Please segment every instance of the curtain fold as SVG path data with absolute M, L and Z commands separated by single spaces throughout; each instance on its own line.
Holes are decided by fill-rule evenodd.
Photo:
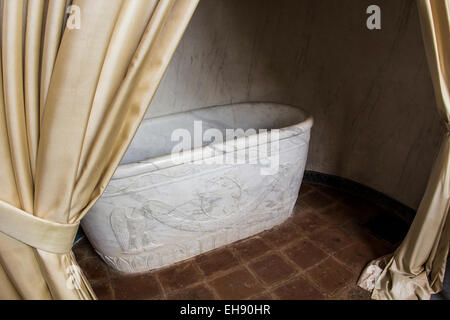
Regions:
M 359 284 L 363 289 L 372 290 L 372 299 L 430 299 L 431 294 L 441 291 L 449 249 L 450 235 L 450 220 L 449 216 L 450 204 L 450 58 L 450 0 L 417 0 L 418 7 L 425 48 L 435 91 L 436 102 L 446 130 L 439 152 L 434 164 L 425 193 L 414 220 L 406 237 L 393 255 L 380 258 L 370 263 L 363 272 L 359 280 Z
M 179 41 L 196 7 L 198 0 L 75 0 L 71 3 L 65 0 L 2 0 L 0 103 L 0 219 L 9 223 L 0 224 L 0 299 L 93 299 L 95 295 L 71 252 L 57 253 L 48 250 L 47 242 L 55 241 L 67 228 L 57 227 L 77 224 L 102 193 L 111 178 L 133 137 L 155 92 Z M 21 235 L 33 222 L 41 231 L 46 230 L 42 219 L 56 226 L 46 239 L 29 239 Z M 65 27 L 68 3 L 75 7 L 73 19 L 78 19 L 79 28 Z M 13 206 L 23 221 L 16 223 L 11 210 L 1 210 Z M 34 241 L 43 243 L 33 246 L 26 244 Z

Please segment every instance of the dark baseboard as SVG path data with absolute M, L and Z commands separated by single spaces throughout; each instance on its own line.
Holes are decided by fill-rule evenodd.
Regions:
M 305 170 L 303 181 L 312 184 L 327 186 L 335 188 L 339 190 L 361 198 L 377 205 L 390 212 L 402 220 L 409 225 L 411 224 L 417 211 L 384 194 L 371 188 L 351 180 L 346 179 L 341 177 L 318 172 Z

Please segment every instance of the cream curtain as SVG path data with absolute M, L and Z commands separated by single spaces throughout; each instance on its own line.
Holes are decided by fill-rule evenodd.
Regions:
M 431 173 L 426 191 L 412 225 L 406 237 L 393 256 L 383 257 L 370 263 L 363 272 L 359 281 L 360 286 L 369 290 L 373 290 L 372 299 L 429 299 L 431 294 L 441 291 L 449 249 L 450 233 L 450 220 L 449 216 L 450 204 L 450 59 L 450 0 L 417 0 L 426 51 L 435 91 L 436 99 L 440 114 L 446 127 L 446 133 L 443 139 L 437 159 Z
M 2 0 L 1 11 L 0 145 L 0 299 L 91 299 L 95 296 L 76 263 L 71 247 L 79 222 L 103 191 L 119 163 L 139 125 L 187 24 L 199 0 L 73 0 Z

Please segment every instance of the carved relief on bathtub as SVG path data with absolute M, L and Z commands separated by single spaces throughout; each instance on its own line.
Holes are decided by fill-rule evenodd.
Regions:
M 112 211 L 110 221 L 111 219 L 111 226 L 117 241 L 124 252 L 133 253 L 140 252 L 158 245 L 154 238 L 152 235 L 153 228 L 152 227 L 152 219 L 148 219 L 143 211 L 137 208 L 117 208 Z
M 281 164 L 277 175 L 261 177 L 256 176 L 252 180 L 242 179 L 242 168 L 234 166 L 219 169 L 213 168 L 193 184 L 186 182 L 186 189 L 190 185 L 192 190 L 187 190 L 181 199 L 163 200 L 162 194 L 170 194 L 172 184 L 169 183 L 159 188 L 148 188 L 140 192 L 133 191 L 127 195 L 139 205 L 119 207 L 120 201 L 112 202 L 108 205 L 115 208 L 110 213 L 110 223 L 115 239 L 121 248 L 120 253 L 113 255 L 101 254 L 104 260 L 113 267 L 124 272 L 140 272 L 161 267 L 193 256 L 266 230 L 284 221 L 290 214 L 297 196 L 304 168 L 304 164 L 301 158 L 296 158 L 297 162 L 290 162 Z M 110 198 L 99 200 L 100 204 L 104 202 L 109 202 Z
M 253 189 L 246 183 L 238 180 L 236 169 L 231 168 L 219 176 L 200 180 L 191 193 L 193 197 L 178 203 L 155 200 L 145 200 L 145 192 L 134 196 L 142 200 L 142 206 L 131 208 L 116 208 L 111 211 L 110 221 L 114 235 L 122 251 L 120 256 L 103 255 L 104 260 L 117 269 L 127 272 L 138 272 L 166 265 L 166 261 L 185 259 L 202 252 L 262 231 L 285 220 L 289 215 L 296 198 L 299 186 L 298 175 L 302 174 L 301 162 L 281 165 L 278 175 L 264 177 L 259 191 Z M 181 244 L 172 243 L 171 238 L 185 236 L 190 240 Z

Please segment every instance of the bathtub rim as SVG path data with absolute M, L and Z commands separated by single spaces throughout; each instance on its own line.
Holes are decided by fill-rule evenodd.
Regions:
M 295 107 L 291 105 L 272 102 L 241 102 L 241 103 L 218 105 L 199 108 L 156 117 L 142 120 L 143 122 L 174 115 L 179 115 L 184 113 L 200 111 L 204 109 L 222 108 L 243 105 L 262 105 L 266 104 L 291 108 L 303 115 L 304 120 L 295 124 L 289 126 L 277 128 L 280 132 L 280 139 L 267 141 L 280 141 L 285 140 L 297 135 L 303 134 L 311 129 L 314 124 L 314 120 L 312 116 L 299 107 Z M 155 171 L 172 167 L 189 163 L 194 163 L 196 160 L 190 160 L 175 164 L 171 161 L 174 154 L 169 153 L 164 155 L 159 156 L 119 165 L 112 177 L 111 180 L 117 180 L 135 176 L 145 173 L 149 173 Z M 198 154 L 203 150 L 211 146 L 225 145 L 232 140 L 227 140 L 220 143 L 212 143 L 208 145 L 194 148 L 184 151 L 186 157 L 190 156 L 193 157 Z M 261 134 L 262 133 L 258 133 L 241 137 L 234 140 L 237 143 L 243 140 L 249 140 Z M 297 133 L 288 134 L 284 137 L 281 137 L 281 133 L 285 133 L 291 131 L 293 132 L 298 131 Z M 230 151 L 231 152 L 235 152 L 243 148 Z M 245 142 L 246 147 L 242 149 L 249 148 Z M 197 160 L 203 160 L 208 158 L 202 158 Z M 181 154 L 181 152 L 179 152 L 174 155 Z

